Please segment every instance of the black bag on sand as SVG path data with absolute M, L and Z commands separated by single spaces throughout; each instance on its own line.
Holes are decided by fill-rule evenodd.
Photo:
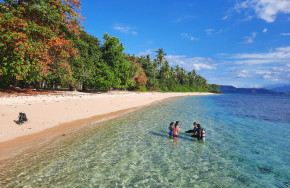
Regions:
M 23 124 L 24 122 L 28 121 L 28 120 L 25 113 L 21 112 L 20 111 L 18 118 L 18 122 L 19 124 Z

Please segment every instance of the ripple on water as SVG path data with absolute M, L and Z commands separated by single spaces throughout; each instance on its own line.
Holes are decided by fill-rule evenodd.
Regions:
M 285 187 L 289 186 L 289 126 L 282 113 L 281 122 L 267 121 L 272 118 L 268 115 L 266 119 L 259 114 L 257 106 L 268 107 L 259 103 L 257 97 L 225 96 L 216 96 L 190 97 L 176 98 L 123 116 L 117 119 L 94 125 L 74 134 L 67 135 L 53 143 L 39 149 L 35 152 L 16 158 L 5 165 L 0 175 L 1 185 L 5 187 L 119 187 L 196 187 Z M 186 134 L 185 130 L 192 129 L 194 120 L 200 123 L 207 129 L 207 137 L 205 142 L 200 142 Z M 178 141 L 168 137 L 168 123 L 180 120 L 182 129 Z M 273 125 L 278 130 L 279 134 L 273 133 Z M 243 111 L 248 108 L 252 109 L 251 113 Z M 264 114 L 267 109 L 262 109 Z M 245 100 L 242 104 L 240 100 Z

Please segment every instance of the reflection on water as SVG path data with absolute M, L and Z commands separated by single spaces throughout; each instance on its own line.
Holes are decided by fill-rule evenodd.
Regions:
M 205 187 L 286 187 L 289 182 L 289 123 L 275 122 L 275 126 L 283 131 L 273 139 L 272 128 L 273 122 L 232 114 L 233 110 L 239 110 L 238 107 L 230 107 L 222 105 L 227 102 L 227 96 L 204 96 L 202 97 L 186 97 L 174 99 L 124 116 L 120 118 L 89 127 L 82 131 L 62 138 L 55 142 L 38 149 L 38 151 L 19 157 L 7 164 L 6 168 L 2 170 L 0 178 L 2 186 L 7 187 L 129 187 L 192 187 L 196 186 Z M 204 143 L 191 138 L 185 131 L 193 128 L 192 124 L 195 120 L 207 129 L 207 137 Z M 179 137 L 176 141 L 167 135 L 169 122 L 180 120 L 182 128 Z M 251 129 L 244 128 L 251 123 Z M 234 96 L 229 99 L 234 101 Z

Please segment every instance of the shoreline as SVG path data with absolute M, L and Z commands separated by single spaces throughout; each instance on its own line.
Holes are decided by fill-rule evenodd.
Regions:
M 154 92 L 150 93 L 128 92 L 112 92 L 100 94 L 96 94 L 75 92 L 62 92 L 61 95 L 49 95 L 0 97 L 0 161 L 11 158 L 39 145 L 62 137 L 68 134 L 90 125 L 95 124 L 113 119 L 136 110 L 173 97 L 211 95 L 211 93 L 162 93 Z M 19 112 L 25 112 L 29 121 L 21 125 L 15 123 Z
M 97 115 L 93 117 L 82 119 L 77 120 L 70 122 L 63 123 L 53 127 L 32 134 L 26 135 L 21 136 L 11 140 L 0 142 L 0 162 L 7 159 L 11 158 L 34 148 L 37 148 L 42 145 L 55 140 L 74 133 L 93 124 L 96 124 L 108 121 L 117 118 L 121 116 L 132 112 L 143 107 L 127 109 L 119 111 L 101 115 Z

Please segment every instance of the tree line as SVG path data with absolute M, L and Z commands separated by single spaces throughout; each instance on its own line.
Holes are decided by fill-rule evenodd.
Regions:
M 5 88 L 12 86 L 22 87 L 45 88 L 49 89 L 62 88 L 105 91 L 113 89 L 132 90 L 144 90 L 185 92 L 189 91 L 210 92 L 219 92 L 219 86 L 214 84 L 208 84 L 206 79 L 197 74 L 195 70 L 188 72 L 183 68 L 178 66 L 171 67 L 166 59 L 166 54 L 162 48 L 157 50 L 155 57 L 151 58 L 150 55 L 140 57 L 124 53 L 124 47 L 117 37 L 113 37 L 106 33 L 103 35 L 103 43 L 96 37 L 89 34 L 82 30 L 81 21 L 83 19 L 80 13 L 81 1 L 74 0 L 0 0 L 0 87 Z

